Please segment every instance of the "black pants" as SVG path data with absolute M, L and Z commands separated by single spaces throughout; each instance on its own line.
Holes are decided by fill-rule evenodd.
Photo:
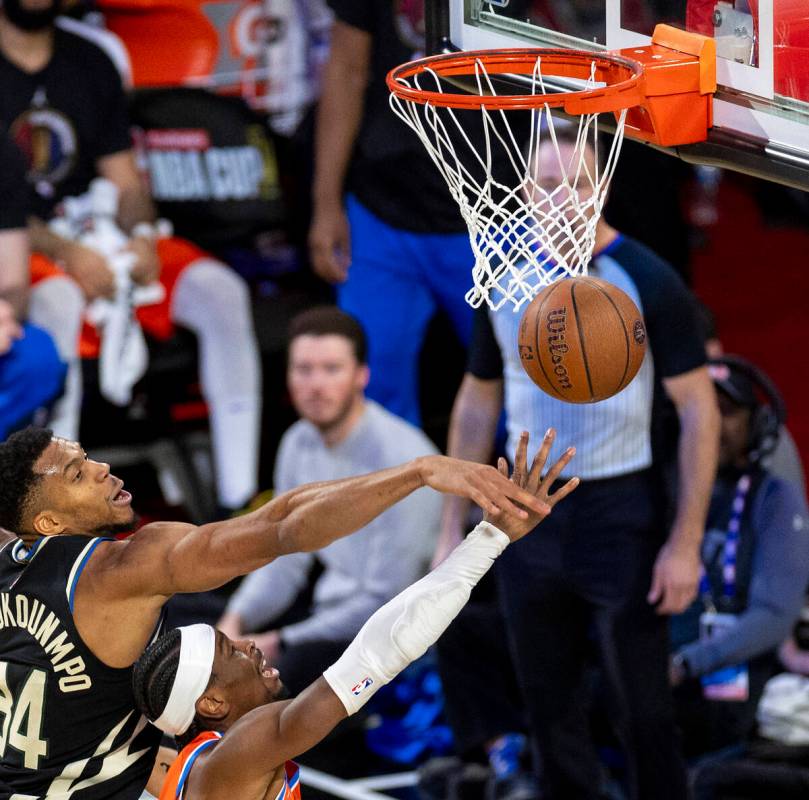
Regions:
M 597 799 L 602 776 L 588 730 L 585 661 L 590 630 L 595 635 L 616 730 L 626 754 L 630 797 L 640 800 L 682 800 L 687 796 L 686 779 L 667 678 L 668 652 L 667 620 L 654 612 L 645 599 L 651 584 L 652 567 L 663 538 L 659 504 L 650 473 L 644 472 L 609 480 L 584 482 L 537 530 L 508 548 L 495 565 L 516 671 L 539 750 L 540 769 L 547 800 Z
M 501 609 L 496 596 L 496 585 L 488 574 L 473 591 L 471 599 L 437 642 L 438 663 L 445 699 L 445 712 L 454 736 L 458 752 L 462 755 L 471 755 L 483 748 L 490 741 L 505 733 L 523 731 L 525 727 L 524 715 L 506 637 Z

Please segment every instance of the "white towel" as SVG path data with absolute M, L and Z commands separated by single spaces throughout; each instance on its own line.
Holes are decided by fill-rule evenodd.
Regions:
M 165 298 L 165 288 L 159 283 L 155 282 L 146 286 L 138 286 L 132 281 L 130 272 L 135 262 L 135 255 L 127 250 L 129 239 L 118 226 L 115 220 L 118 207 L 118 190 L 114 184 L 101 177 L 91 182 L 88 193 L 80 197 L 65 199 L 63 216 L 54 220 L 50 226 L 61 236 L 74 240 L 104 256 L 115 278 L 115 294 L 112 299 L 100 298 L 91 303 L 87 311 L 87 318 L 98 330 L 101 340 L 99 368 L 101 394 L 109 401 L 121 407 L 131 402 L 133 387 L 145 372 L 148 365 L 148 350 L 135 310 L 138 306 L 157 303 Z

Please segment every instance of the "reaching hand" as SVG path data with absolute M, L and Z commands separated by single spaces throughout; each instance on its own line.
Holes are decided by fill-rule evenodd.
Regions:
M 325 210 L 316 210 L 311 225 L 308 238 L 311 262 L 314 270 L 321 278 L 331 283 L 342 283 L 347 279 L 350 260 L 350 233 L 348 220 L 342 205 Z
M 95 251 L 75 242 L 71 242 L 65 253 L 64 260 L 65 269 L 73 278 L 82 290 L 89 302 L 99 297 L 114 298 L 116 288 L 114 276 L 107 263 L 105 258 Z
M 528 492 L 545 507 L 540 513 L 532 509 L 526 516 L 517 516 L 504 509 L 498 513 L 486 512 L 485 519 L 507 534 L 512 542 L 521 538 L 529 532 L 547 516 L 558 502 L 566 497 L 578 486 L 580 480 L 576 477 L 572 478 L 551 495 L 550 490 L 563 470 L 575 455 L 575 447 L 570 447 L 564 453 L 551 467 L 542 478 L 542 473 L 555 438 L 555 431 L 551 428 L 545 434 L 542 445 L 534 457 L 530 470 L 527 467 L 527 451 L 529 436 L 527 432 L 523 432 L 518 443 L 511 480 L 514 485 Z M 498 468 L 503 477 L 508 477 L 508 464 L 504 458 L 499 458 Z

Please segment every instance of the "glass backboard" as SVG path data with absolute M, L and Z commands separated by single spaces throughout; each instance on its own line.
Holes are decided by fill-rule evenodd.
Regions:
M 706 142 L 669 150 L 687 161 L 726 167 L 809 191 L 809 0 L 428 0 L 426 20 L 430 52 L 531 46 L 610 50 L 649 44 L 655 23 L 666 23 L 715 38 L 717 46 L 717 89 L 713 110 L 713 127 Z

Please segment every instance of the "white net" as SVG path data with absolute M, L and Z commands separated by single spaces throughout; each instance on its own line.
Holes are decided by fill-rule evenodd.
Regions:
M 394 94 L 390 95 L 393 111 L 416 132 L 445 179 L 467 225 L 475 258 L 473 273 L 474 288 L 467 293 L 466 301 L 475 308 L 486 302 L 493 310 L 511 302 L 515 311 L 547 285 L 564 276 L 585 275 L 594 249 L 597 226 L 623 139 L 626 110 L 616 114 L 616 129 L 607 147 L 598 148 L 598 114 L 581 115 L 573 121 L 554 119 L 547 104 L 528 112 L 484 108 L 471 111 L 414 102 Z M 404 83 L 416 89 L 445 92 L 447 84 L 428 67 Z M 481 61 L 476 60 L 473 78 L 479 95 L 497 95 L 496 84 Z M 539 54 L 530 78 L 532 95 L 547 94 Z M 595 64 L 591 65 L 589 80 L 584 81 L 581 89 L 594 89 L 601 85 L 595 81 Z M 524 119 L 515 125 L 518 114 Z

